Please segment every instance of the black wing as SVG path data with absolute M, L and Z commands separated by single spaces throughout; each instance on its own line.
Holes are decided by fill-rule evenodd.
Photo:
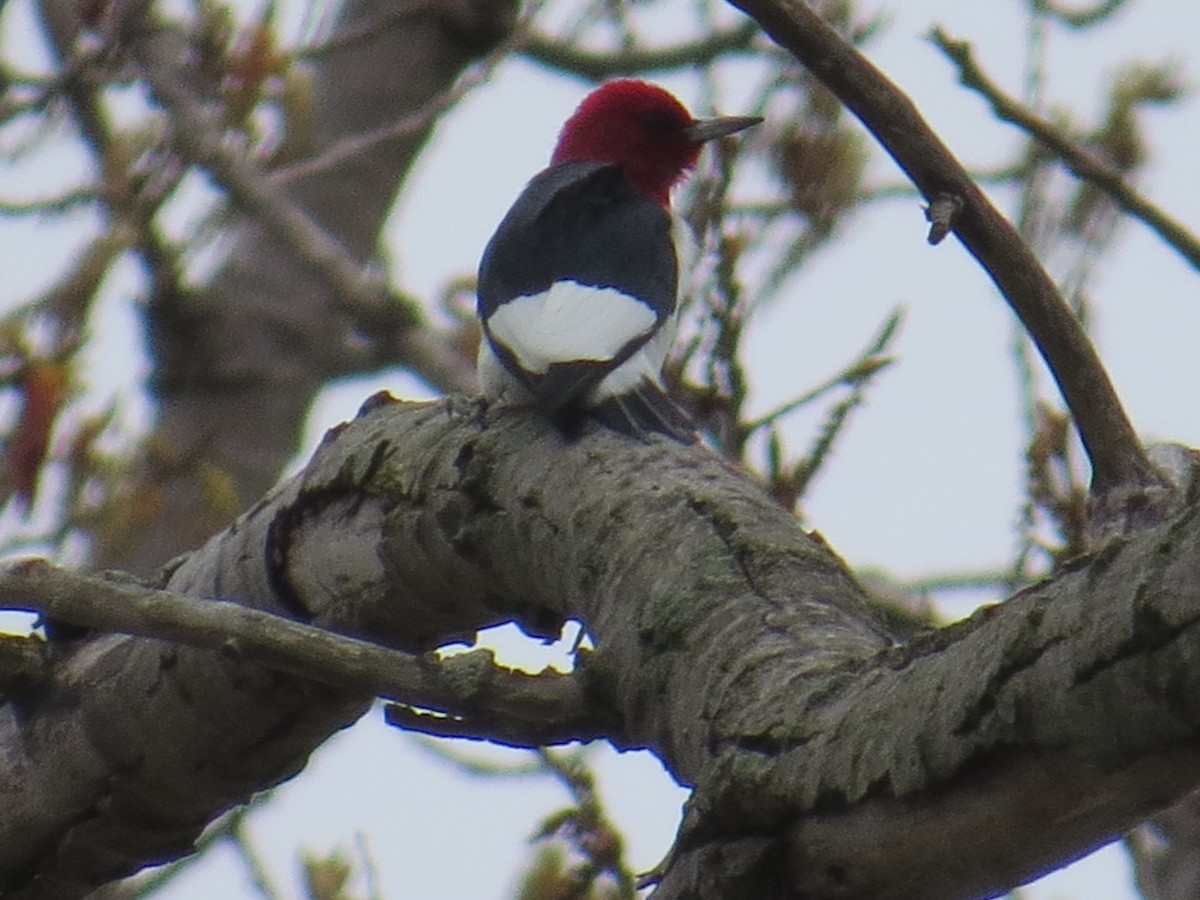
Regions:
M 573 162 L 550 167 L 535 177 L 514 204 L 484 251 L 479 270 L 478 313 L 484 325 L 497 309 L 514 298 L 540 295 L 557 282 L 568 281 L 591 287 L 615 289 L 644 303 L 660 323 L 675 312 L 679 272 L 670 214 L 659 202 L 634 190 L 618 167 L 595 162 Z M 629 341 L 613 358 L 600 362 L 581 360 L 552 364 L 544 374 L 533 376 L 524 370 L 505 346 L 493 340 L 491 345 L 505 368 L 532 392 L 540 408 L 567 432 L 577 432 L 587 412 L 579 406 L 604 377 L 638 350 L 655 333 L 652 329 Z M 609 398 L 594 414 L 608 426 L 630 434 L 659 431 L 686 442 L 695 435 L 687 418 L 655 385 L 648 384 L 621 404 Z M 661 396 L 660 402 L 652 402 L 651 395 Z
M 507 214 L 484 251 L 479 270 L 478 314 L 485 321 L 496 308 L 512 298 L 539 294 L 555 282 L 567 280 L 594 287 L 610 287 L 642 300 L 662 318 L 675 312 L 678 272 L 669 212 L 658 202 L 634 190 L 617 166 L 588 162 L 573 162 L 553 166 L 536 175 Z

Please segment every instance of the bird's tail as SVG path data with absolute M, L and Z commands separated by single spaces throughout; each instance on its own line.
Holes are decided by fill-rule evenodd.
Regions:
M 591 416 L 607 427 L 628 435 L 641 438 L 651 433 L 659 433 L 685 444 L 695 443 L 697 439 L 696 428 L 690 417 L 657 385 L 645 379 L 638 387 L 625 393 L 607 397 L 589 411 Z

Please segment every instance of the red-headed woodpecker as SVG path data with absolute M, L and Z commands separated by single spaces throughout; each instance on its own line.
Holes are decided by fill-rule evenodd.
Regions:
M 503 220 L 483 253 L 478 280 L 478 311 L 483 330 L 479 359 L 479 381 L 484 394 L 533 404 L 567 435 L 576 435 L 589 416 L 619 431 L 639 437 L 654 431 L 687 443 L 696 439 L 689 417 L 665 395 L 660 372 L 675 333 L 681 276 L 687 270 L 691 233 L 670 210 L 670 189 L 695 165 L 704 142 L 740 131 L 762 120 L 750 116 L 696 120 L 677 99 L 661 88 L 634 79 L 608 82 L 588 95 L 564 125 L 549 167 L 534 177 Z

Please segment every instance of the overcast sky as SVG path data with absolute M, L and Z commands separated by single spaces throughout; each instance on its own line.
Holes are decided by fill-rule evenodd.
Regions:
M 811 260 L 783 298 L 763 311 L 749 331 L 755 409 L 764 410 L 823 380 L 855 356 L 891 308 L 904 304 L 908 316 L 897 348 L 899 363 L 881 377 L 806 504 L 807 519 L 852 566 L 883 569 L 899 577 L 999 567 L 1012 557 L 1021 472 L 1021 434 L 1011 356 L 1012 318 L 986 277 L 954 240 L 930 248 L 918 201 L 892 200 L 846 223 L 843 240 Z M 364 833 L 379 867 L 384 897 L 502 898 L 507 895 L 537 819 L 564 804 L 565 795 L 546 780 L 467 781 L 372 715 L 318 752 L 311 766 L 250 822 L 279 882 L 295 887 L 297 845 L 323 853 Z M 585 92 L 585 86 L 513 60 L 445 120 L 387 231 L 402 287 L 432 297 L 452 278 L 474 270 L 481 247 L 528 177 L 545 164 L 559 125 Z M 1200 383 L 1200 282 L 1189 266 L 1136 223 L 1128 223 L 1095 284 L 1096 339 L 1135 424 L 1146 437 L 1200 445 L 1193 385 Z M 976 45 L 981 63 L 1013 93 L 1021 90 L 1023 26 L 1016 3 L 967 4 L 953 0 L 906 0 L 878 5 L 890 11 L 891 23 L 870 48 L 870 57 L 907 91 L 961 159 L 976 167 L 1003 159 L 1019 140 L 1013 131 L 991 121 L 980 99 L 954 86 L 954 72 L 924 36 L 934 22 Z M 1190 80 L 1196 67 L 1187 57 L 1200 33 L 1200 6 L 1189 0 L 1141 1 L 1089 36 L 1050 35 L 1048 97 L 1093 122 L 1116 60 L 1179 57 Z M 596 758 L 605 800 L 629 836 L 634 865 L 650 868 L 670 846 L 683 796 L 649 756 L 598 749 Z M 1171 111 L 1148 115 L 1154 161 L 1140 183 L 1145 193 L 1200 232 L 1200 180 L 1195 177 L 1197 99 L 1189 97 Z M 145 363 L 130 366 L 132 270 L 107 286 L 93 360 L 95 404 L 136 383 Z M 0 302 L 12 303 L 52 277 L 63 259 L 64 234 L 0 219 Z M 1025 897 L 1130 898 L 1128 869 L 1120 850 L 1109 850 L 1038 884 Z M 250 896 L 242 868 L 224 851 L 164 894 L 172 899 Z M 18 173 L 0 167 L 0 194 L 24 196 L 79 169 L 80 159 L 63 150 Z M 308 446 L 381 385 L 377 378 L 330 390 L 314 414 Z M 9 0 L 3 22 L 6 41 L 29 43 L 28 0 Z M 801 415 L 788 425 L 794 448 L 806 446 L 814 421 Z M 895 167 L 882 159 L 870 169 L 874 184 L 898 181 Z M 385 386 L 415 396 L 421 389 L 399 376 Z M 508 758 L 502 751 L 467 744 L 463 751 Z M 689 100 L 687 79 L 669 81 Z M 996 200 L 1008 210 L 1013 197 L 1000 192 Z

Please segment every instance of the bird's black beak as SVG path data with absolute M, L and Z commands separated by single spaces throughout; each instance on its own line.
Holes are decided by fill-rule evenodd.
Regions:
M 732 134 L 761 123 L 764 119 L 754 116 L 734 116 L 697 120 L 683 130 L 685 135 L 690 141 L 698 144 L 703 143 Z

